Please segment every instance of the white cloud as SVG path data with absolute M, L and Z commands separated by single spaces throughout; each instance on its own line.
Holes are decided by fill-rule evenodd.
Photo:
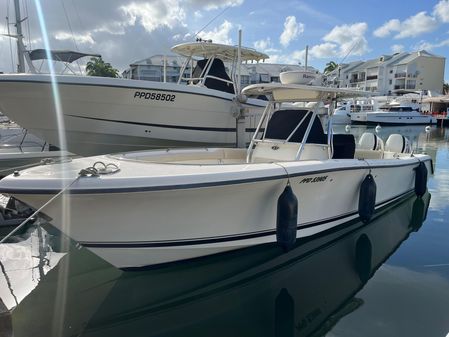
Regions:
M 280 43 L 285 47 L 287 47 L 290 43 L 290 42 L 294 40 L 300 35 L 304 32 L 304 24 L 302 23 L 297 23 L 296 21 L 296 17 L 294 16 L 289 16 L 285 18 L 284 26 L 284 30 L 281 35 L 280 38 Z
M 98 27 L 91 30 L 92 33 L 107 33 L 111 35 L 124 35 L 126 32 L 126 27 L 127 25 L 122 22 L 111 22 L 113 23 L 108 23 Z
M 401 23 L 400 20 L 396 19 L 392 19 L 387 22 L 383 25 L 375 30 L 373 34 L 374 36 L 379 37 L 384 37 L 389 36 L 391 32 L 396 31 L 400 31 L 401 27 Z
M 400 44 L 395 44 L 391 46 L 391 49 L 393 53 L 400 53 L 404 51 L 404 46 Z
M 434 8 L 433 15 L 440 20 L 445 23 L 448 23 L 449 21 L 449 0 L 441 0 L 439 3 L 434 6 Z
M 414 49 L 419 50 L 425 50 L 430 51 L 436 48 L 444 47 L 445 46 L 449 46 L 449 39 L 447 39 L 436 43 L 432 43 L 425 41 L 420 41 L 416 46 L 415 44 Z
M 309 49 L 309 56 L 312 58 L 319 58 L 317 59 L 333 57 L 338 56 L 337 45 L 329 42 L 326 42 L 321 44 L 313 46 Z
M 386 37 L 394 33 L 398 33 L 393 37 L 396 39 L 411 37 L 415 37 L 420 35 L 434 31 L 438 26 L 438 22 L 434 17 L 430 16 L 424 11 L 422 11 L 413 16 L 408 18 L 402 22 L 398 19 L 394 19 L 390 20 L 380 27 L 375 30 L 373 34 L 378 37 Z
M 415 37 L 422 34 L 430 32 L 436 29 L 438 25 L 437 21 L 432 17 L 427 15 L 426 12 L 419 12 L 419 13 L 405 20 L 401 25 L 401 30 L 398 35 L 394 36 L 396 38 Z
M 151 32 L 158 28 L 165 26 L 169 28 L 172 28 L 182 23 L 186 16 L 184 9 L 180 5 L 179 0 L 167 0 L 163 2 L 139 3 L 132 2 L 126 5 L 121 6 L 120 9 L 126 16 L 128 25 L 135 25 L 138 20 L 148 32 Z
M 351 25 L 343 24 L 345 25 L 336 26 L 327 34 L 324 36 L 323 40 L 329 44 L 334 44 L 338 49 L 337 55 L 341 57 L 345 57 L 349 53 L 351 55 L 355 55 L 359 56 L 364 54 L 369 51 L 368 43 L 364 35 L 365 35 L 368 27 L 367 23 L 363 22 L 359 22 Z M 321 48 L 323 49 L 332 50 L 331 45 L 326 45 Z
M 296 50 L 290 53 L 284 54 L 280 54 L 280 50 L 273 50 L 272 52 L 266 51 L 270 57 L 269 61 L 273 63 L 296 64 L 305 64 L 305 49 L 301 50 Z M 328 42 L 322 44 L 316 45 L 309 48 L 308 57 L 309 61 L 313 59 L 327 58 L 334 57 L 338 55 L 337 45 Z
M 203 17 L 203 13 L 202 15 L 201 11 L 195 11 L 194 14 L 195 19 L 202 19 Z
M 260 51 L 264 51 L 272 48 L 272 43 L 270 38 L 268 37 L 265 39 L 258 40 L 253 43 L 255 49 L 259 50 Z
M 198 34 L 198 36 L 204 39 L 211 39 L 214 43 L 233 44 L 232 39 L 229 35 L 232 28 L 233 28 L 233 24 L 226 20 L 220 26 L 215 28 L 211 31 L 203 31 Z
M 85 35 L 77 34 L 73 34 L 66 32 L 57 32 L 54 36 L 56 40 L 62 40 L 60 41 L 69 40 L 73 40 L 77 43 L 84 44 L 93 44 L 95 43 L 90 33 L 84 34 Z
M 339 25 L 336 26 L 321 39 L 325 42 L 310 47 L 308 56 L 309 60 L 316 59 L 344 58 L 348 55 L 355 55 L 359 56 L 364 54 L 369 51 L 368 44 L 365 36 L 368 26 L 365 22 L 359 22 L 359 23 Z M 305 60 L 305 50 L 296 50 L 289 54 L 281 55 L 276 54 L 274 55 L 269 54 L 270 56 L 270 60 L 276 60 L 277 62 L 290 63 L 296 63 L 300 62 L 303 64 Z
M 244 0 L 192 0 L 188 0 L 187 2 L 199 8 L 207 10 L 212 10 L 220 8 L 230 7 L 234 7 L 239 6 L 243 4 Z

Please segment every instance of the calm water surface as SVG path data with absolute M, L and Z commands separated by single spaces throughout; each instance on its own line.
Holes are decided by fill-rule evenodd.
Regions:
M 435 163 L 435 173 L 428 181 L 429 192 L 421 200 L 413 196 L 391 207 L 382 209 L 368 225 L 355 221 L 336 231 L 311 240 L 299 241 L 297 247 L 288 253 L 283 253 L 274 244 L 137 272 L 124 272 L 116 269 L 60 234 L 47 224 L 32 227 L 9 243 L 0 246 L 0 336 L 281 336 L 446 336 L 449 332 L 449 155 L 448 142 L 449 130 L 433 128 L 428 134 L 421 127 L 383 128 L 378 132 L 384 140 L 391 133 L 403 133 L 411 139 L 417 151 L 430 153 Z M 366 129 L 352 127 L 351 132 L 358 136 Z

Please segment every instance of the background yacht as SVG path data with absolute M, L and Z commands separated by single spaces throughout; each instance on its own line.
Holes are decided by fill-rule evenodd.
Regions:
M 55 75 L 58 93 L 52 92 L 52 76 L 48 74 L 0 74 L 0 108 L 8 116 L 33 133 L 50 143 L 60 147 L 58 118 L 62 120 L 66 134 L 67 150 L 80 155 L 87 155 L 163 147 L 186 147 L 210 145 L 221 146 L 233 146 L 236 142 L 236 122 L 244 109 L 246 116 L 246 141 L 248 142 L 266 103 L 264 100 L 250 99 L 239 95 L 239 66 L 241 62 L 267 60 L 267 55 L 248 48 L 235 47 L 201 40 L 196 42 L 180 44 L 172 48 L 172 52 L 187 57 L 178 83 L 168 83 L 123 79 L 81 76 Z M 185 68 L 192 62 L 197 64 L 190 74 L 185 74 Z M 55 94 L 60 102 L 60 112 L 55 107 Z M 226 70 L 224 62 L 231 63 L 230 75 Z

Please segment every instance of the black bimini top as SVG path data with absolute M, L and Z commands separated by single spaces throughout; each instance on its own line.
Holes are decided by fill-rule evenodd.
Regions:
M 52 60 L 64 62 L 71 63 L 83 57 L 91 56 L 94 57 L 102 57 L 98 54 L 83 53 L 67 50 L 48 50 L 49 53 Z M 29 52 L 30 58 L 32 61 L 39 60 L 48 59 L 47 50 L 45 49 L 36 49 Z
M 229 81 L 232 81 L 226 72 L 225 66 L 222 60 L 215 58 L 212 62 L 208 75 L 209 75 Z M 212 78 L 206 78 L 205 83 L 204 83 L 206 87 L 212 89 L 234 94 L 234 88 L 233 84 L 222 81 Z M 193 78 L 199 78 L 205 67 L 208 59 L 198 60 L 193 72 Z

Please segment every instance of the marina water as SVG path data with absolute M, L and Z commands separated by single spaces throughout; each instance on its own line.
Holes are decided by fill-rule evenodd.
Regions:
M 287 253 L 273 244 L 141 270 L 124 271 L 116 269 L 60 233 L 42 219 L 39 226 L 30 226 L 7 244 L 0 244 L 0 336 L 296 336 L 446 336 L 449 332 L 449 166 L 448 129 L 434 127 L 427 133 L 423 125 L 410 127 L 384 127 L 375 131 L 385 140 L 390 133 L 402 133 L 411 140 L 416 152 L 425 152 L 432 156 L 435 170 L 428 183 L 428 192 L 421 200 L 413 196 L 380 210 L 368 224 L 356 221 L 313 239 L 298 240 L 296 247 Z M 354 127 L 349 131 L 358 137 L 367 129 L 363 127 Z

